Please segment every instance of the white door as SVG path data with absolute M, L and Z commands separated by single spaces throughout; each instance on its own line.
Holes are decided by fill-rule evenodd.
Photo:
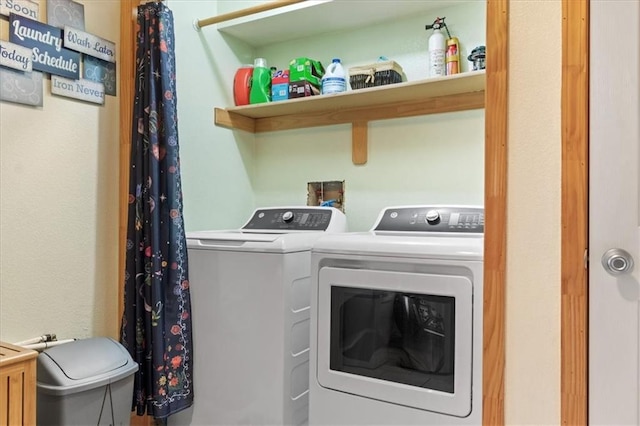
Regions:
M 593 425 L 640 425 L 640 227 L 639 195 L 640 133 L 640 0 L 590 0 L 590 172 L 589 301 L 589 422 Z

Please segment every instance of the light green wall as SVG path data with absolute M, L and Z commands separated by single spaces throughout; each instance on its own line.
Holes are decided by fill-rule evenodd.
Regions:
M 240 42 L 225 41 L 212 25 L 199 31 L 194 30 L 193 23 L 194 19 L 203 19 L 217 15 L 216 2 L 205 1 L 171 0 L 168 4 L 174 14 L 176 45 L 176 63 L 179 130 L 185 225 L 188 230 L 238 227 L 248 217 L 255 205 L 253 191 L 249 177 L 254 164 L 253 142 L 255 136 L 241 132 L 235 132 L 215 126 L 213 120 L 213 110 L 215 106 L 233 105 L 231 85 L 235 71 L 241 63 L 252 60 L 253 54 L 251 48 Z
M 369 126 L 369 162 L 362 167 L 351 164 L 351 126 L 344 125 L 267 133 L 255 135 L 215 127 L 212 121 L 213 107 L 232 105 L 232 82 L 235 71 L 240 64 L 252 62 L 254 57 L 265 57 L 270 65 L 285 68 L 292 57 L 305 56 L 320 60 L 326 65 L 335 57 L 340 57 L 345 67 L 374 62 L 381 54 L 397 61 L 403 68 L 409 80 L 427 78 L 427 32 L 423 27 L 438 15 L 446 17 L 452 34 L 460 38 L 463 59 L 473 47 L 485 43 L 485 3 L 480 1 L 459 4 L 432 13 L 359 29 L 285 42 L 255 50 L 230 36 L 222 37 L 213 25 L 195 32 L 192 21 L 261 2 L 201 2 L 171 0 L 170 5 L 175 14 L 180 131 L 186 227 L 190 230 L 241 226 L 254 207 L 277 205 L 304 205 L 306 201 L 306 182 L 325 180 L 346 180 L 345 206 L 350 230 L 359 231 L 369 229 L 381 209 L 387 205 L 438 203 L 483 204 L 484 148 L 484 114 L 482 110 L 371 122 Z M 462 60 L 463 72 L 468 69 L 468 61 Z M 318 16 L 318 25 L 322 25 L 322 17 Z

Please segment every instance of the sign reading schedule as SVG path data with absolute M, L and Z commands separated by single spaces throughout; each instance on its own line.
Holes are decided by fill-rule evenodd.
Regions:
M 32 49 L 33 69 L 76 80 L 80 78 L 80 53 L 63 48 L 64 41 L 61 29 L 21 16 L 11 13 L 9 27 L 9 41 L 16 44 Z

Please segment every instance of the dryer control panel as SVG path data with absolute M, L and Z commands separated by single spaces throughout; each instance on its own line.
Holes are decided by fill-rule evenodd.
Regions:
M 467 206 L 410 206 L 406 207 L 391 207 L 384 209 L 372 231 L 420 232 L 431 232 L 484 233 L 484 211 L 483 207 Z
M 296 231 L 328 231 L 331 225 L 337 220 L 336 215 L 342 215 L 342 212 L 333 208 L 314 207 L 304 208 L 284 208 L 273 208 L 257 209 L 254 213 L 251 218 L 242 228 L 242 230 L 251 231 L 261 230 L 262 231 L 279 231 L 283 232 Z

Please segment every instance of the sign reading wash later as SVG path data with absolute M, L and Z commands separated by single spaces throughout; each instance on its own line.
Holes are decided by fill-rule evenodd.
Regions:
M 80 79 L 80 53 L 63 48 L 63 38 L 61 29 L 51 26 L 12 13 L 10 14 L 9 35 L 9 41 L 16 44 L 33 49 L 32 52 L 33 69 L 72 79 Z
M 64 46 L 68 48 L 112 63 L 116 62 L 115 56 L 116 52 L 116 48 L 114 43 L 93 35 L 66 25 L 64 28 Z

